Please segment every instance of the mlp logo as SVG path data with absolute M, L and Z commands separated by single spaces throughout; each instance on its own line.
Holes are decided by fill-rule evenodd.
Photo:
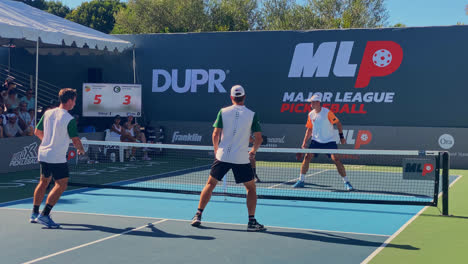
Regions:
M 405 172 L 414 172 L 419 173 L 423 176 L 424 176 L 429 173 L 430 173 L 434 170 L 434 166 L 432 164 L 428 163 L 423 164 L 419 163 L 407 163 L 405 167 Z
M 361 146 L 366 145 L 370 143 L 372 139 L 372 133 L 368 130 L 359 130 L 355 139 L 354 134 L 355 130 L 343 130 L 344 137 L 346 140 L 347 144 L 349 144 L 354 145 L 354 149 L 359 149 Z
M 435 173 L 434 162 L 428 159 L 412 158 L 407 158 L 403 160 L 403 179 L 414 180 L 435 180 Z
M 353 41 L 341 41 L 337 50 L 338 42 L 324 42 L 318 45 L 314 54 L 314 43 L 301 43 L 296 45 L 288 76 L 289 78 L 312 77 L 328 77 L 333 63 L 333 59 L 336 52 L 336 57 L 333 69 L 333 74 L 337 77 L 354 77 L 356 73 L 357 64 L 351 64 L 349 63 L 354 43 Z M 403 57 L 403 51 L 400 45 L 392 41 L 368 41 L 364 51 L 358 75 L 355 84 L 355 88 L 363 88 L 369 85 L 371 78 L 386 76 L 391 74 L 397 70 L 401 64 Z

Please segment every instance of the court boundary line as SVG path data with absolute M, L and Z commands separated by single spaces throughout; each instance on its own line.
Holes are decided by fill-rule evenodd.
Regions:
M 421 209 L 418 213 L 409 220 L 399 229 L 391 236 L 385 241 L 365 259 L 360 263 L 362 264 L 366 264 L 368 263 L 376 256 L 394 239 L 408 226 L 419 216 L 427 209 L 432 206 L 425 206 L 425 207 Z M 458 177 L 449 185 L 450 189 L 457 181 L 463 177 L 462 175 L 453 175 Z M 438 198 L 442 197 L 442 193 L 439 193 Z
M 106 237 L 93 241 L 83 244 L 70 248 L 60 251 L 38 258 L 22 263 L 24 264 L 29 264 L 34 263 L 60 255 L 71 251 L 85 247 L 105 241 L 111 239 L 139 230 L 149 226 L 149 224 L 146 224 L 146 225 L 131 229 L 121 233 Z M 161 219 L 161 220 L 151 223 L 151 225 L 156 225 L 164 222 L 168 220 L 169 219 Z
M 75 189 L 71 190 L 67 190 L 63 193 L 61 197 L 66 195 L 84 192 L 88 191 L 88 189 L 91 190 L 99 189 L 101 188 L 87 187 L 82 187 Z M 29 199 L 33 199 L 35 197 L 31 196 L 33 197 L 24 198 L 0 203 L 0 208 L 13 205 L 21 201 L 25 201 Z M 116 182 L 111 183 L 109 184 L 122 183 L 125 181 L 131 181 L 143 178 L 144 177 L 153 177 L 160 176 L 164 174 L 173 173 L 173 172 L 165 172 L 163 173 L 155 174 L 151 175 L 143 176 L 131 179 L 132 180 L 124 180 Z M 189 169 L 198 169 L 205 166 L 207 166 L 209 165 L 204 165 L 204 166 L 200 166 L 191 168 Z M 185 169 L 181 170 L 173 171 L 175 172 L 179 172 L 183 170 Z
M 299 178 L 294 178 L 294 179 L 278 184 L 268 187 L 267 188 L 267 189 L 271 189 L 277 186 L 283 185 L 290 182 L 297 181 L 298 179 Z M 318 172 L 315 172 L 311 174 L 306 175 L 305 178 L 320 174 L 320 173 L 332 170 L 333 169 L 324 169 Z M 357 165 L 357 169 L 358 169 L 365 166 L 363 165 Z M 330 163 L 330 165 L 334 165 L 332 164 Z M 355 165 L 350 165 L 353 166 Z
M 290 182 L 297 181 L 298 179 L 299 178 L 294 178 L 294 179 L 280 183 L 269 187 L 266 189 L 271 189 L 277 186 L 283 185 Z M 305 176 L 305 178 L 320 174 L 320 173 L 325 172 L 330 170 L 332 169 L 324 169 L 326 170 L 322 170 L 318 172 L 315 172 L 311 174 Z
M 99 216 L 118 217 L 122 218 L 145 219 L 151 220 L 158 219 L 164 219 L 169 221 L 184 222 L 191 222 L 192 220 L 179 219 L 169 218 L 147 217 L 143 216 L 130 216 L 126 215 L 106 214 L 92 213 L 80 212 L 62 211 L 58 211 L 54 210 L 55 213 L 74 214 L 90 215 Z M 271 226 L 267 226 L 267 228 L 274 228 L 292 230 L 297 230 L 319 232 L 339 233 L 346 234 L 350 234 L 370 236 L 379 236 L 388 237 L 391 235 L 377 234 L 366 233 L 352 232 L 343 231 L 325 230 L 317 229 L 297 228 L 291 227 Z M 203 221 L 203 223 L 214 224 L 227 225 L 244 226 L 247 224 L 231 223 L 219 222 Z M 1 210 L 10 210 L 25 211 L 29 211 L 32 209 L 20 208 L 10 208 L 4 207 L 0 209 Z

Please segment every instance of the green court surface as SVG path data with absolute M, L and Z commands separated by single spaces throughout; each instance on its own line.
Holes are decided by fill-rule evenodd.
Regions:
M 383 264 L 406 263 L 418 264 L 441 263 L 459 264 L 468 263 L 468 170 L 451 170 L 449 174 L 463 176 L 450 188 L 449 195 L 449 217 L 440 216 L 441 204 L 438 208 L 434 207 L 428 207 L 411 223 L 390 242 L 392 243 L 403 244 L 408 243 L 420 250 L 409 251 L 396 248 L 385 248 L 376 255 L 369 263 L 374 264 Z

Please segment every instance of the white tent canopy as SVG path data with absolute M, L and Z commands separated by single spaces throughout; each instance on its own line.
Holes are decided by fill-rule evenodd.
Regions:
M 21 2 L 6 0 L 0 0 L 0 45 L 13 45 L 17 47 L 25 48 L 30 51 L 34 47 L 36 56 L 35 109 L 37 114 L 38 90 L 39 46 L 49 51 L 51 48 L 64 50 L 71 49 L 75 52 L 85 51 L 88 55 L 90 50 L 101 51 L 115 51 L 120 52 L 126 49 L 134 47 L 132 43 L 78 24 L 32 7 Z M 135 83 L 135 52 L 133 48 L 133 61 L 134 81 Z
M 93 49 L 115 51 L 122 51 L 133 46 L 130 42 L 118 38 L 92 29 L 51 14 L 32 7 L 21 2 L 6 0 L 0 1 L 0 44 L 14 44 L 20 47 L 35 47 L 38 40 L 40 39 L 41 43 L 54 45 L 83 48 L 83 47 Z

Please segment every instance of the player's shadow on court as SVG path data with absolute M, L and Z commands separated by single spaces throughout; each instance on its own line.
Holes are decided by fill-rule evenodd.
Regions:
M 350 234 L 345 236 L 343 235 L 338 235 L 331 233 L 312 231 L 295 232 L 291 231 L 273 231 L 268 229 L 262 233 L 279 236 L 297 239 L 312 241 L 318 241 L 324 243 L 338 244 L 358 246 L 369 247 L 380 247 L 383 242 L 379 241 L 373 241 L 355 238 L 351 237 L 354 235 Z M 406 250 L 419 250 L 421 249 L 410 245 L 404 245 L 388 243 L 386 247 L 396 248 Z M 200 226 L 199 229 L 216 230 L 236 232 L 247 232 L 247 231 L 238 229 L 224 228 L 212 227 L 204 226 Z
M 149 223 L 145 228 L 149 228 L 151 232 L 147 231 L 139 230 L 132 231 L 124 234 L 123 235 L 139 236 L 144 237 L 169 238 L 186 238 L 198 240 L 214 240 L 216 237 L 208 236 L 186 235 L 180 235 L 168 233 L 156 228 L 153 224 Z M 134 229 L 134 227 L 120 228 L 116 228 L 105 226 L 85 224 L 61 224 L 61 228 L 58 230 L 81 231 L 99 231 L 112 234 L 121 234 L 128 231 Z

